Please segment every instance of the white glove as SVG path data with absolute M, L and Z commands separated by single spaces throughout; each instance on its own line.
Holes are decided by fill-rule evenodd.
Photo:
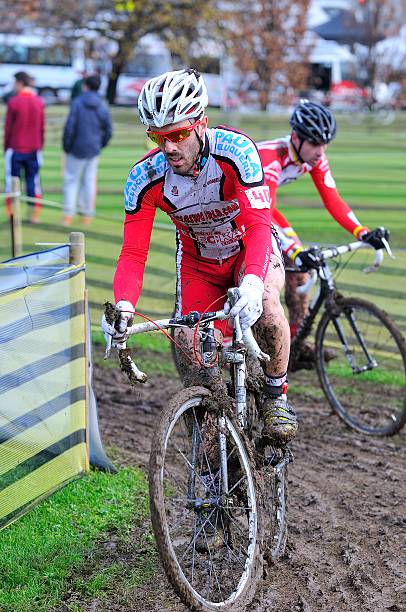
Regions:
M 106 321 L 105 315 L 103 315 L 101 324 L 102 330 L 107 340 L 106 336 L 110 336 L 112 339 L 112 346 L 121 349 L 125 348 L 125 344 L 128 338 L 128 335 L 126 331 L 128 326 L 132 319 L 135 311 L 134 306 L 129 301 L 121 300 L 115 306 L 121 311 L 120 318 L 116 325 L 118 329 Z
M 235 317 L 239 314 L 241 328 L 243 332 L 250 327 L 258 320 L 262 313 L 263 309 L 262 299 L 263 301 L 264 283 L 260 278 L 252 274 L 247 274 L 243 279 L 241 284 L 238 288 L 239 299 L 232 307 L 229 300 L 225 303 L 224 308 L 225 313 Z

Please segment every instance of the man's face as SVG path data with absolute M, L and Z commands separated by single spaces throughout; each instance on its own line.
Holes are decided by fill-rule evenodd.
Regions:
M 175 173 L 181 175 L 186 175 L 190 174 L 192 170 L 200 149 L 200 143 L 197 134 L 203 139 L 207 126 L 208 121 L 207 116 L 203 116 L 199 123 L 186 139 L 177 143 L 173 142 L 166 138 L 163 144 L 158 146 L 164 154 L 169 164 Z M 168 125 L 161 128 L 153 128 L 149 130 L 158 133 L 164 133 L 189 126 L 197 121 L 193 119 L 178 122 L 174 124 Z
M 300 147 L 300 149 L 300 155 L 304 162 L 314 166 L 318 163 L 324 154 L 326 150 L 327 146 L 326 144 L 315 144 L 307 140 L 303 141 L 301 148 L 301 140 L 294 131 L 291 138 L 293 144 L 298 151 Z

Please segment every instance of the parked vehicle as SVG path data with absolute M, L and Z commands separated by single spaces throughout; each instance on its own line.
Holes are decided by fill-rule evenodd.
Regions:
M 125 105 L 132 105 L 136 103 L 141 90 L 147 80 L 167 71 L 174 70 L 181 67 L 174 65 L 171 54 L 164 43 L 157 37 L 153 35 L 145 35 L 135 48 L 131 58 L 127 63 L 118 79 L 115 103 Z M 195 68 L 203 74 L 209 93 L 209 105 L 218 107 L 223 105 L 225 90 L 224 81 L 221 69 L 221 63 L 219 58 L 210 58 L 205 56 L 196 58 L 190 62 L 191 67 Z
M 3 98 L 12 92 L 14 83 L 14 73 L 21 71 L 27 72 L 33 79 L 33 83 L 39 94 L 49 102 L 60 102 L 69 100 L 71 87 L 81 75 L 85 68 L 85 60 L 83 50 L 80 41 L 69 49 L 59 44 L 53 37 L 45 35 L 6 34 L 2 33 L 0 37 L 0 94 Z

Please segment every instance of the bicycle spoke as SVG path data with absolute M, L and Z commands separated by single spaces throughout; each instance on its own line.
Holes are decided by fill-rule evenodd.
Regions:
M 210 564 L 213 568 L 216 581 L 219 593 L 221 594 L 221 589 L 219 581 L 218 582 L 217 572 L 216 572 L 214 564 L 212 560 L 212 556 L 210 547 L 208 543 L 207 537 L 204 529 L 203 528 L 203 532 L 207 549 L 209 554 Z
M 225 542 L 227 549 L 228 550 L 229 550 L 231 555 L 233 556 L 235 560 L 241 567 L 241 568 L 245 569 L 245 564 L 243 564 L 239 558 L 235 555 L 234 551 L 230 548 L 226 542 Z M 225 530 L 224 523 L 222 517 L 221 518 L 222 523 L 223 527 L 224 532 Z
M 203 446 L 203 452 L 206 460 L 206 464 L 208 468 L 209 472 L 212 481 L 213 483 L 213 477 L 211 471 L 210 464 L 208 460 L 206 451 L 205 450 Z M 193 409 L 193 414 L 196 425 L 199 427 L 196 416 L 195 409 Z M 201 442 L 203 440 L 200 429 L 199 430 L 200 438 Z
M 178 449 L 179 454 L 180 454 L 187 464 L 189 466 L 199 479 L 203 486 L 205 486 L 205 483 L 200 474 L 195 470 L 190 462 L 180 449 Z
M 244 480 L 246 479 L 246 475 L 242 476 L 239 481 L 237 481 L 229 491 L 228 494 L 230 495 L 235 488 Z
M 229 512 L 227 509 L 224 509 L 224 511 L 229 518 L 232 523 L 238 530 L 243 536 L 245 536 L 244 532 L 237 522 Z
M 237 429 L 227 417 L 223 417 L 222 432 L 226 443 L 223 448 L 224 456 L 220 458 L 220 443 L 217 416 L 196 405 L 186 412 L 178 412 L 176 424 L 171 423 L 169 433 L 166 434 L 163 473 L 166 479 L 162 481 L 167 490 L 164 496 L 166 526 L 164 533 L 171 540 L 166 552 L 175 560 L 173 566 L 180 568 L 184 588 L 189 589 L 193 599 L 198 592 L 203 601 L 220 605 L 224 602 L 235 602 L 247 592 L 247 583 L 255 572 L 261 567 L 256 544 L 256 523 L 248 520 L 251 513 L 256 512 L 254 483 L 245 447 Z M 232 497 L 220 495 L 224 474 L 228 475 Z M 161 527 L 156 520 L 159 515 L 155 512 L 154 530 Z M 167 471 L 172 475 L 171 479 L 167 477 Z
M 169 533 L 172 533 L 179 528 L 180 525 L 184 520 L 187 516 L 190 516 L 190 511 L 186 510 L 181 516 L 175 525 L 169 529 Z
M 202 530 L 211 517 L 212 515 L 215 511 L 215 509 L 213 509 L 211 513 L 204 523 L 200 528 L 196 535 L 192 536 L 192 538 L 187 548 L 184 552 L 182 556 L 178 561 L 179 561 L 179 563 L 183 560 L 185 555 L 188 551 L 192 543 L 196 541 L 197 538 L 200 534 Z

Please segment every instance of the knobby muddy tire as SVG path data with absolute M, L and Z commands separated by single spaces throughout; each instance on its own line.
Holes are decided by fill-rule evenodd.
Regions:
M 202 603 L 193 595 L 190 586 L 177 561 L 171 543 L 165 509 L 164 492 L 162 481 L 165 457 L 165 442 L 172 423 L 182 406 L 186 403 L 192 402 L 196 406 L 201 405 L 211 395 L 208 389 L 196 386 L 184 389 L 175 395 L 161 415 L 152 443 L 149 467 L 149 483 L 151 520 L 161 561 L 168 580 L 184 604 L 191 610 L 196 611 L 219 610 L 230 612 L 242 612 L 253 599 L 263 574 L 263 567 L 261 527 L 261 502 L 257 498 L 258 522 L 256 544 L 249 576 L 237 599 L 227 604 L 212 602 L 207 605 Z M 248 452 L 248 460 L 251 467 L 255 488 L 257 491 L 257 483 L 255 471 Z M 235 427 L 232 419 L 228 419 L 231 424 Z M 241 442 L 244 437 L 240 437 Z
M 284 555 L 286 547 L 288 534 L 288 467 L 284 466 L 281 476 L 274 474 L 270 475 L 271 481 L 271 490 L 270 501 L 265 509 L 268 513 L 272 513 L 272 521 L 270 531 L 270 537 L 267 537 L 267 562 L 276 562 Z M 283 486 L 282 499 L 283 508 L 281 510 L 282 515 L 281 524 L 274 524 L 274 512 L 280 502 L 280 494 L 275 488 L 280 486 Z
M 261 497 L 261 519 L 264 547 L 264 557 L 268 563 L 274 563 L 282 557 L 285 551 L 288 533 L 288 466 L 284 467 L 279 477 L 272 467 L 263 465 L 264 450 L 256 448 L 257 458 L 257 471 L 262 474 L 263 482 L 263 489 Z M 251 439 L 255 440 L 261 437 L 262 423 L 259 394 L 259 387 L 255 391 L 247 390 L 247 416 L 248 434 Z M 276 519 L 275 514 L 278 509 L 279 505 L 283 505 L 280 511 L 282 515 L 280 523 Z M 283 486 L 282 501 L 280 492 L 277 487 Z M 268 448 L 272 454 L 273 449 Z
M 327 370 L 328 366 L 324 359 L 327 326 L 333 321 L 330 312 L 325 311 L 318 325 L 316 332 L 316 368 L 321 386 L 331 406 L 340 418 L 351 428 L 367 435 L 390 436 L 399 432 L 406 422 L 406 394 L 404 385 L 399 387 L 399 393 L 403 393 L 402 407 L 398 409 L 396 417 L 392 416 L 392 421 L 385 425 L 378 425 L 368 426 L 356 418 L 351 416 L 334 391 L 334 385 L 330 380 Z M 353 309 L 369 313 L 376 322 L 376 326 L 386 330 L 394 342 L 392 352 L 400 357 L 399 365 L 403 372 L 403 380 L 406 381 L 406 344 L 402 333 L 388 314 L 369 301 L 357 298 L 340 298 L 336 300 L 334 307 L 337 312 Z M 382 404 L 387 401 L 383 385 L 377 382 L 376 396 Z M 357 375 L 348 381 L 348 386 L 351 386 L 351 380 L 357 385 Z M 339 344 L 337 353 L 343 350 Z

